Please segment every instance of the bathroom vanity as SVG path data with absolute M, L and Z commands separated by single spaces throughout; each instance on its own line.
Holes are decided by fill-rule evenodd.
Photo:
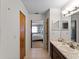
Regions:
M 51 43 L 50 44 L 50 51 L 51 59 L 66 59 L 64 55 Z
M 51 59 L 79 59 L 79 50 L 71 48 L 71 47 L 63 42 L 60 42 L 51 40 L 50 43 L 50 53 Z

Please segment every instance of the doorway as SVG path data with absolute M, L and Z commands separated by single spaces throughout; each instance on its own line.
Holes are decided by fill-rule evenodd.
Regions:
M 43 48 L 43 37 L 44 27 L 43 20 L 32 20 L 31 23 L 31 47 L 34 48 Z
M 25 55 L 25 27 L 26 29 L 25 25 L 26 23 L 25 22 L 26 18 L 24 14 L 20 11 L 20 59 L 24 59 Z
M 39 21 L 31 21 L 31 45 L 32 49 L 31 53 L 32 55 L 32 59 L 50 59 L 50 56 L 48 56 L 48 46 L 49 38 L 48 40 L 49 36 L 48 38 L 49 34 L 48 36 L 49 32 L 48 34 L 49 29 L 49 25 L 48 18 L 47 20 L 43 20 L 43 23 L 40 21 L 40 23 L 39 22 Z M 36 25 L 36 24 L 42 24 L 42 28 L 42 29 L 38 27 L 41 27 L 41 25 L 39 26 Z M 40 36 L 39 32 L 40 33 L 42 34 Z M 40 32 L 40 31 L 41 31 L 42 32 Z M 42 36 L 44 37 L 41 37 Z M 40 40 L 40 38 L 41 38 L 41 39 Z M 43 47 L 42 48 L 42 46 L 43 46 Z M 47 55 L 46 56 L 46 54 L 47 54 Z
M 34 48 L 45 48 L 48 52 L 49 44 L 49 18 L 45 19 L 47 20 L 43 20 L 43 24 L 41 21 L 31 21 L 31 47 Z

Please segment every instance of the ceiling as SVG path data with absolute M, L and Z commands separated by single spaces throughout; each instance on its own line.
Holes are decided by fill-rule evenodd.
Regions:
M 49 8 L 61 8 L 70 2 L 72 0 L 22 0 L 25 6 L 28 10 L 30 13 L 42 13 L 46 12 Z

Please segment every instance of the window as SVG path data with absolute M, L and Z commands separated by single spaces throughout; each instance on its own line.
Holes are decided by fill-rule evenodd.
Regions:
M 36 26 L 32 26 L 32 33 L 38 33 L 38 27 Z

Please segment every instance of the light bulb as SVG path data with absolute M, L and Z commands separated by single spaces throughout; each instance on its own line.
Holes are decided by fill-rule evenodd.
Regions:
M 63 14 L 67 14 L 69 12 L 67 10 L 63 10 L 62 13 Z

